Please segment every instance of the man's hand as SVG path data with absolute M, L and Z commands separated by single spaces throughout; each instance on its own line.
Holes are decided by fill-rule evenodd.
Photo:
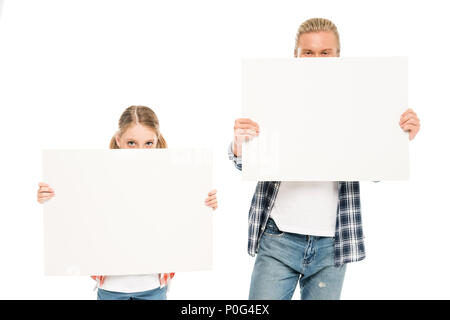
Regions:
M 242 143 L 250 140 L 259 135 L 259 128 L 258 124 L 250 119 L 246 118 L 242 118 L 235 120 L 234 129 L 233 151 L 234 155 L 240 157 L 242 154 Z
M 414 138 L 420 129 L 420 121 L 415 112 L 411 109 L 407 109 L 401 116 L 399 123 L 400 127 L 406 132 L 409 132 L 409 140 L 415 139 Z

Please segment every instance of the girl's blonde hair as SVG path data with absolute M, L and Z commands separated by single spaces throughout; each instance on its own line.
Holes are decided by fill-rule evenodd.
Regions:
M 159 122 L 157 117 L 153 110 L 145 106 L 130 106 L 123 112 L 119 120 L 119 130 L 112 138 L 110 142 L 110 149 L 119 149 L 116 140 L 116 135 L 119 136 L 129 128 L 133 125 L 138 124 L 148 127 L 152 129 L 156 132 L 158 140 L 156 148 L 167 148 L 167 144 L 165 140 L 161 134 L 159 128 Z
M 331 21 L 327 19 L 323 18 L 312 18 L 303 22 L 298 29 L 296 36 L 294 53 L 294 57 L 297 54 L 299 41 L 301 35 L 306 33 L 315 32 L 326 31 L 324 32 L 330 31 L 334 33 L 336 37 L 337 41 L 337 53 L 339 56 L 340 50 L 340 39 L 338 31 L 336 25 Z

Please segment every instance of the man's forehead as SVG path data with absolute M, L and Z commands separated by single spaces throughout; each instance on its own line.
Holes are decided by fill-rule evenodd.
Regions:
M 322 32 L 312 32 L 306 33 L 301 35 L 299 39 L 299 47 L 314 49 L 333 49 L 337 48 L 337 39 L 333 32 L 326 32 L 320 31 Z

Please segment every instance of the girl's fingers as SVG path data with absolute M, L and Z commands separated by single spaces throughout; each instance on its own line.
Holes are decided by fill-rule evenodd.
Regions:
M 208 193 L 209 196 L 214 195 L 218 192 L 217 191 L 216 189 L 213 190 Z
M 40 187 L 39 191 L 38 189 L 39 193 L 52 193 L 55 191 L 52 188 L 48 187 Z
M 51 196 L 44 196 L 38 197 L 38 202 L 42 204 L 42 203 L 51 199 L 52 197 L 53 199 L 53 195 Z
M 401 124 L 408 120 L 413 118 L 418 119 L 417 115 L 414 113 L 408 113 L 402 116 L 401 117 L 399 123 Z
M 38 193 L 38 198 L 47 197 L 52 197 L 56 194 L 53 192 L 45 192 L 43 193 Z
M 413 127 L 409 132 L 409 140 L 413 140 L 417 133 L 418 133 L 419 129 L 419 127 L 417 126 Z
M 209 207 L 217 207 L 217 201 L 214 201 L 212 202 L 205 204 Z
M 405 125 L 403 128 L 404 131 L 408 131 L 416 129 L 417 127 L 413 125 Z
M 402 125 L 408 121 L 410 120 L 414 120 L 419 121 L 419 118 L 418 117 L 414 115 L 409 114 L 407 115 L 406 116 L 401 118 L 399 122 L 400 125 Z
M 50 185 L 44 182 L 39 182 L 38 185 L 40 187 L 50 187 Z
M 402 113 L 401 117 L 405 116 L 407 114 L 415 114 L 413 115 L 417 114 L 410 108 L 409 108 L 404 112 Z
M 43 201 L 51 199 L 53 196 L 42 196 L 38 198 L 38 199 Z
M 419 123 L 419 120 L 415 118 L 411 118 L 401 124 L 400 126 L 403 127 L 403 126 L 411 124 L 412 125 L 416 125 L 416 127 Z
M 236 119 L 235 122 L 236 123 L 240 122 L 241 123 L 252 123 L 253 121 L 251 119 L 247 118 L 238 118 L 240 119 Z

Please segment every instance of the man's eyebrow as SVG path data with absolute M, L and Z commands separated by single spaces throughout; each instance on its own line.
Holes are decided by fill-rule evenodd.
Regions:
M 301 51 L 314 51 L 312 49 L 304 48 L 302 48 Z M 320 51 L 334 50 L 331 48 L 327 48 L 325 49 L 321 49 Z

